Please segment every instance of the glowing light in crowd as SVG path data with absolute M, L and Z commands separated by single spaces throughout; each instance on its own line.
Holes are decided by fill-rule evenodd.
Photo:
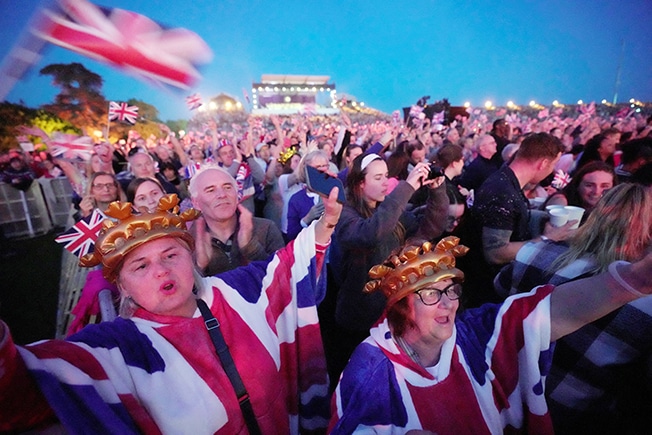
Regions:
M 514 102 L 510 100 L 510 101 L 507 102 L 507 107 L 510 108 L 514 108 L 515 106 Z
M 553 106 L 559 106 L 559 102 L 558 100 L 554 100 L 552 103 Z
M 212 110 L 218 109 L 217 108 L 217 104 L 213 101 L 212 100 L 209 104 L 209 108 Z
M 227 110 L 231 110 L 232 108 L 232 103 L 230 101 L 226 101 L 225 104 L 225 109 Z
M 529 103 L 530 108 L 531 107 L 535 107 L 536 106 L 536 102 L 535 100 L 531 100 Z
M 484 104 L 485 108 L 487 109 L 491 109 L 493 105 L 492 102 L 493 101 L 487 100 Z
M 607 100 L 606 99 L 602 99 L 601 103 L 603 104 L 607 104 Z
M 582 101 L 581 99 L 577 101 L 577 104 L 583 104 L 583 99 Z
M 471 103 L 467 101 L 467 102 L 464 103 L 464 107 L 466 108 L 470 108 L 471 107 Z

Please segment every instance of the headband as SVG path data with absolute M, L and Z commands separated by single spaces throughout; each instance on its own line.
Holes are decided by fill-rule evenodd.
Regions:
M 369 165 L 369 164 L 378 159 L 382 160 L 382 158 L 378 154 L 372 153 L 373 154 L 368 154 L 362 159 L 361 166 L 361 171 L 364 171 Z

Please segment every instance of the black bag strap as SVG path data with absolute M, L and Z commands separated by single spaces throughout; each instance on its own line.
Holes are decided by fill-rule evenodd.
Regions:
M 248 393 L 238 372 L 223 336 L 219 327 L 219 322 L 213 315 L 204 300 L 197 298 L 197 305 L 201 312 L 205 324 L 215 348 L 216 352 L 224 370 L 228 377 L 235 391 L 243 415 L 249 431 L 250 435 L 260 435 L 261 432 L 255 417 Z

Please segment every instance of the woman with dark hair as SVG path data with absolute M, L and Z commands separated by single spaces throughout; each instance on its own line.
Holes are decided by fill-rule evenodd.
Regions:
M 469 194 L 467 190 L 452 180 L 461 175 L 464 167 L 464 151 L 462 147 L 456 144 L 445 144 L 437 151 L 435 163 L 444 170 L 445 179 L 447 191 L 451 192 L 456 192 L 457 195 L 464 197 Z
M 127 189 L 127 201 L 133 204 L 136 209 L 143 207 L 151 214 L 155 211 L 161 197 L 165 196 L 165 192 L 161 184 L 156 179 L 150 178 L 136 178 L 130 182 Z
M 613 167 L 615 166 L 614 159 L 614 155 L 617 145 L 620 141 L 621 134 L 620 131 L 614 128 L 610 128 L 591 138 L 586 144 L 584 150 L 577 163 L 575 170 L 575 172 L 579 171 L 583 166 L 593 161 L 601 161 L 606 163 Z
M 617 183 L 617 178 L 613 167 L 601 161 L 595 161 L 587 164 L 580 169 L 573 177 L 569 184 L 561 191 L 550 196 L 543 207 L 550 205 L 570 205 L 584 208 L 585 210 L 582 221 L 585 221 L 602 196 Z
M 429 168 L 427 163 L 419 162 L 405 180 L 400 182 L 392 192 L 387 195 L 388 181 L 388 169 L 384 159 L 376 154 L 360 155 L 355 159 L 347 178 L 347 201 L 335 234 L 335 245 L 331 258 L 331 263 L 339 289 L 335 313 L 336 324 L 339 328 L 337 354 L 329 357 L 329 368 L 332 378 L 336 379 L 353 350 L 368 334 L 369 328 L 380 316 L 386 303 L 383 294 L 365 295 L 362 291 L 369 268 L 380 261 L 409 238 L 414 236 L 426 241 L 440 236 L 444 230 L 448 203 L 442 177 L 432 180 L 428 179 Z M 413 212 L 406 210 L 408 202 L 416 190 L 422 186 L 428 186 L 429 195 L 423 216 L 418 216 Z
M 388 157 L 386 161 L 388 169 L 388 182 L 389 184 L 387 194 L 391 193 L 401 180 L 406 180 L 409 172 L 408 173 L 409 157 L 403 152 L 397 150 Z

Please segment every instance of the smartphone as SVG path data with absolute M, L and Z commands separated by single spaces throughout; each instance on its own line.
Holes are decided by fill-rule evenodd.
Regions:
M 337 201 L 344 205 L 346 201 L 343 184 L 337 177 L 333 177 L 310 166 L 306 166 L 306 175 L 307 185 L 310 190 L 325 196 L 328 196 L 333 187 L 338 187 L 338 196 Z

